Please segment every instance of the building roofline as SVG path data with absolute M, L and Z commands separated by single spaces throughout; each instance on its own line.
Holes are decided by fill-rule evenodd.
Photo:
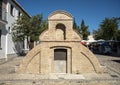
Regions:
M 16 0 L 12 0 L 24 13 L 29 17 L 31 17 L 25 10 Z

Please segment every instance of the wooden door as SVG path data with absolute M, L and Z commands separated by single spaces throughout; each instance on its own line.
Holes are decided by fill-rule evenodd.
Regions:
M 67 71 L 67 50 L 65 49 L 55 49 L 54 52 L 54 73 L 66 73 Z

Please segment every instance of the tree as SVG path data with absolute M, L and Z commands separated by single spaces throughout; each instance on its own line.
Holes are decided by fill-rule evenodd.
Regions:
M 74 18 L 73 25 L 73 29 L 76 30 L 78 29 L 78 27 Z
M 31 18 L 26 15 L 23 13 L 18 19 L 14 25 L 13 26 L 13 30 L 12 28 L 13 34 L 13 39 L 15 42 L 22 41 L 22 43 L 25 39 L 26 37 L 28 41 L 28 37 L 29 39 L 28 44 L 29 42 L 29 48 L 31 49 L 34 47 L 30 45 L 32 44 L 31 43 L 35 42 L 33 41 L 38 41 L 39 40 L 39 36 L 46 28 L 47 30 L 47 24 L 45 20 L 44 22 L 42 15 L 40 14 L 36 15 L 32 17 Z
M 119 29 L 118 27 L 118 29 L 117 38 L 118 41 L 120 41 L 120 28 Z M 118 25 L 118 26 L 119 28 L 120 27 L 120 18 L 120 17 L 116 18 Z
M 78 27 L 74 18 L 73 24 L 73 28 L 76 32 L 77 31 L 78 34 L 81 35 L 80 32 L 79 25 Z
M 29 33 L 30 25 L 30 17 L 26 16 L 28 15 L 22 14 L 20 17 L 19 16 L 16 22 L 16 23 L 13 24 L 12 33 L 13 31 L 12 35 L 13 41 L 17 42 L 20 41 L 24 41 L 24 40 L 27 35 L 27 37 L 31 34 Z
M 31 17 L 30 22 L 30 31 L 29 29 L 30 34 L 29 37 L 30 35 L 30 40 L 31 42 L 38 41 L 39 40 L 39 36 L 46 28 L 47 30 L 47 24 L 45 20 L 44 21 L 42 15 L 38 14 L 38 15 Z
M 83 40 L 87 40 L 87 38 L 90 33 L 88 30 L 88 26 L 85 25 L 84 20 L 82 20 L 80 30 L 81 35 L 82 33 Z
M 78 27 L 74 18 L 73 25 L 73 29 L 79 33 L 79 25 Z
M 110 40 L 116 40 L 118 35 L 118 22 L 117 18 L 105 18 L 100 25 L 100 28 L 99 29 L 94 31 L 95 39 L 99 39 Z

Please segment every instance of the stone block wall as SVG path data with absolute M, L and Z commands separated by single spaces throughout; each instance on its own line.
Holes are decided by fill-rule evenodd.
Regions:
M 48 18 L 49 27 L 48 30 L 44 31 L 40 36 L 40 45 L 37 46 L 30 51 L 24 59 L 18 70 L 18 73 L 38 73 L 42 74 L 59 73 L 55 71 L 55 67 L 58 66 L 57 68 L 62 69 L 66 69 L 66 71 L 61 73 L 75 74 L 90 73 L 94 72 L 98 73 L 102 73 L 102 68 L 101 68 L 99 63 L 97 59 L 89 49 L 84 46 L 80 43 L 81 39 L 81 37 L 72 29 L 73 19 L 71 15 L 70 14 L 63 11 L 55 11 L 57 12 L 53 12 Z M 63 63 L 62 60 L 58 60 L 61 62 L 57 62 L 58 61 L 54 59 L 55 55 L 55 51 L 56 49 L 60 50 L 66 50 L 66 60 L 63 61 L 66 62 L 63 66 L 63 68 L 59 68 L 62 67 L 60 63 Z M 58 53 L 62 53 L 62 51 L 61 52 Z M 56 61 L 57 63 L 55 64 Z M 56 65 L 57 64 L 59 65 Z

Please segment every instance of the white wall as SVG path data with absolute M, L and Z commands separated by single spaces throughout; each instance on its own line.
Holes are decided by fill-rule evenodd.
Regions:
M 6 26 L 7 31 L 8 29 L 7 39 L 8 37 L 7 42 L 7 54 L 12 54 L 16 53 L 15 48 L 14 42 L 13 42 L 11 34 L 11 30 L 13 26 L 12 26 L 14 22 L 15 24 L 15 22 L 17 18 L 15 17 L 19 16 L 15 14 L 17 14 L 16 11 L 17 13 L 19 9 L 17 7 L 13 2 L 10 1 L 12 0 L 8 0 L 7 7 L 8 17 L 7 15 L 8 24 Z M 13 9 L 13 17 L 10 13 L 10 9 L 11 5 L 12 4 L 14 8 Z M 10 29 L 9 30 L 9 28 L 10 28 Z
M 0 54 L 0 58 L 4 58 L 5 57 L 5 53 L 6 49 L 5 51 L 6 45 L 5 46 L 6 40 L 6 29 L 5 25 L 1 25 L 3 26 L 0 26 L 0 28 L 2 32 L 1 39 L 1 43 Z
M 20 43 L 18 43 L 15 48 L 15 44 L 12 39 L 11 30 L 13 26 L 13 23 L 15 23 L 17 19 L 19 11 L 21 12 L 21 9 L 14 3 L 10 0 L 7 0 L 7 8 L 6 6 L 7 12 L 7 22 L 8 22 L 5 26 L 1 27 L 0 26 L 0 30 L 2 27 L 2 34 L 1 39 L 2 43 L 1 41 L 1 48 L 3 49 L 0 49 L 0 58 L 6 57 L 5 56 L 5 54 L 14 54 L 18 51 L 16 51 L 16 47 L 17 47 L 17 50 L 20 51 L 24 48 L 21 47 L 24 46 Z M 13 9 L 13 17 L 10 13 L 11 4 L 12 4 L 14 8 Z

